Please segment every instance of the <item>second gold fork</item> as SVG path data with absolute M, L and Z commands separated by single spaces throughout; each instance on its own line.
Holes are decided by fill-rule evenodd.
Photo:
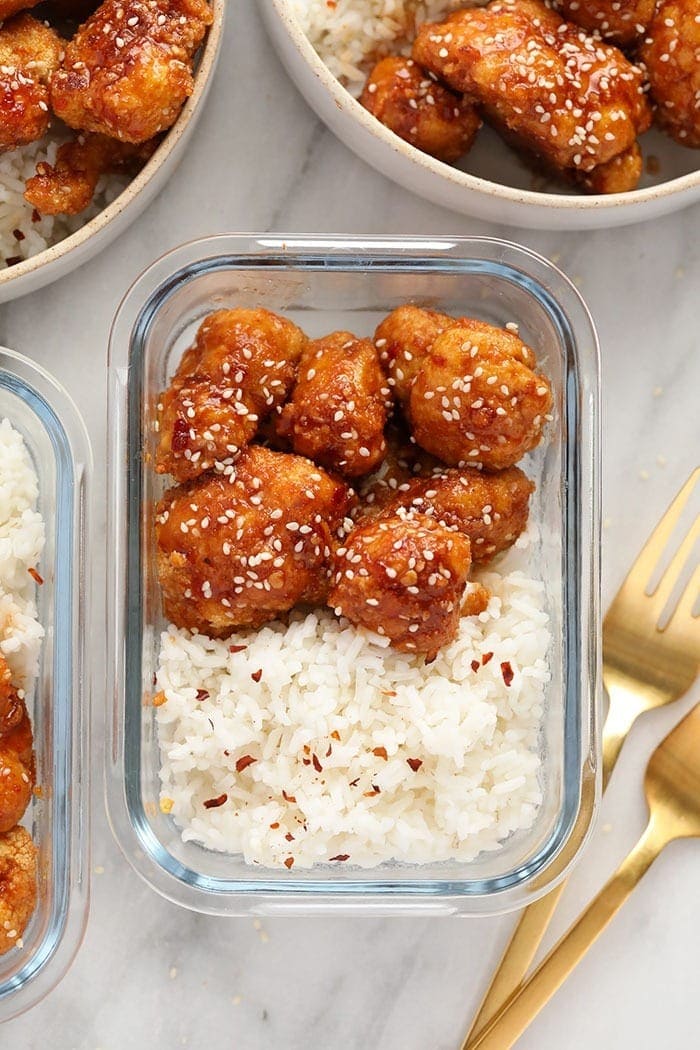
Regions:
M 694 646 L 690 636 L 693 626 L 692 610 L 700 581 L 700 566 L 696 569 L 681 604 L 666 630 L 659 630 L 659 622 L 700 535 L 700 514 L 696 518 L 652 593 L 646 593 L 649 582 L 700 479 L 700 467 L 695 469 L 668 509 L 642 550 L 610 607 L 603 625 L 603 679 L 609 698 L 609 708 L 603 731 L 602 779 L 605 789 L 630 729 L 640 714 L 679 699 L 689 689 L 697 674 L 697 632 Z M 566 884 L 566 879 L 547 895 L 525 909 L 507 946 L 463 1045 L 468 1046 L 523 980 L 533 960 Z

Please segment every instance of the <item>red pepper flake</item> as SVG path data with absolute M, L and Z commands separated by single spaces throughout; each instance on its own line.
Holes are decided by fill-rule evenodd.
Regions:
M 480 662 L 477 660 L 473 660 L 472 659 L 471 664 L 472 671 L 476 673 L 480 668 L 481 666 Z
M 205 800 L 203 804 L 205 808 L 217 808 L 221 806 L 226 802 L 228 797 L 226 793 L 222 793 L 220 796 L 206 800 Z
M 482 666 L 488 664 L 495 654 L 491 651 L 482 654 Z
M 41 214 L 35 207 L 32 212 L 31 220 L 33 223 L 37 223 L 41 221 Z
M 262 669 L 259 669 L 251 674 L 251 679 L 257 683 L 261 682 L 260 681 L 262 676 Z
M 346 861 L 350 858 L 348 854 L 340 854 L 330 858 L 329 857 L 329 861 L 342 862 Z
M 376 785 L 372 784 L 372 790 L 364 793 L 364 797 L 372 797 L 380 793 L 380 788 Z
M 311 764 L 311 760 L 307 758 L 303 758 L 301 763 L 305 766 L 310 766 Z
M 239 653 L 247 649 L 247 645 L 229 645 L 229 653 L 234 654 Z
M 514 672 L 509 661 L 501 662 L 501 670 L 504 682 L 506 687 L 510 687 L 514 678 Z
M 277 830 L 280 826 L 279 822 L 274 822 L 269 825 L 270 829 Z
M 359 783 L 360 777 L 357 777 L 356 779 L 350 782 L 349 781 L 349 786 L 354 787 Z
M 387 761 L 388 759 L 388 755 L 386 750 L 383 746 L 374 748 L 372 753 L 376 756 L 381 758 Z
M 18 228 L 12 231 L 14 239 L 21 243 L 25 238 L 26 235 Z
M 323 768 L 315 752 L 312 757 L 313 764 L 314 768 L 318 773 L 322 772 Z
M 22 256 L 12 256 L 6 258 L 5 262 L 8 267 L 13 266 L 17 264 L 22 261 Z
M 228 749 L 224 749 L 223 753 L 225 757 L 230 757 L 230 752 Z
M 408 758 L 406 761 L 412 771 L 417 772 L 422 765 L 423 764 L 422 760 L 415 758 Z
M 289 869 L 291 869 L 294 863 L 294 859 L 293 857 L 289 857 L 284 860 L 284 862 L 285 866 Z
M 40 586 L 44 584 L 44 580 L 37 570 L 31 567 L 27 569 L 29 574 L 36 583 Z
M 292 795 L 288 795 L 283 789 L 282 792 L 282 796 L 288 803 L 295 804 L 297 801 L 296 797 Z
M 329 746 L 326 752 L 325 757 L 330 757 L 332 753 L 332 746 L 330 743 Z
M 294 836 L 289 832 L 287 832 L 285 836 L 285 840 L 289 842 L 293 841 L 294 840 Z
M 304 746 L 303 744 L 303 750 L 306 755 L 308 755 L 312 752 L 309 746 L 305 744 Z
M 340 735 L 337 730 L 335 730 L 330 733 L 331 737 L 337 741 L 340 741 Z
M 198 689 L 196 693 L 195 700 L 199 702 L 202 702 L 208 699 L 210 695 L 208 691 L 204 689 Z
M 249 755 L 245 755 L 240 758 L 236 761 L 235 767 L 237 772 L 241 772 L 249 766 L 257 761 L 257 759 Z
M 382 690 L 382 694 L 389 697 L 394 697 L 398 696 L 396 691 Z
M 154 697 L 152 702 L 152 706 L 157 707 L 161 706 L 168 700 L 164 691 L 159 691 Z

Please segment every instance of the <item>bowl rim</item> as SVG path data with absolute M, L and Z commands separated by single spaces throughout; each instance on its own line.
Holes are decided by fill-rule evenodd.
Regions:
M 463 171 L 434 158 L 406 142 L 375 119 L 335 77 L 317 53 L 302 28 L 290 5 L 290 0 L 258 0 L 263 6 L 269 3 L 302 58 L 328 93 L 339 110 L 344 111 L 370 134 L 414 165 L 458 187 L 520 205 L 533 205 L 555 211 L 579 210 L 589 212 L 640 206 L 696 188 L 700 188 L 700 167 L 694 171 L 651 187 L 614 194 L 555 194 L 506 186 Z
M 210 0 L 213 19 L 202 47 L 198 66 L 194 79 L 194 87 L 175 123 L 168 131 L 165 138 L 141 170 L 112 202 L 75 232 L 29 258 L 0 271 L 0 288 L 36 272 L 42 268 L 56 262 L 82 246 L 95 235 L 100 233 L 125 210 L 153 178 L 163 162 L 172 152 L 197 110 L 205 92 L 214 69 L 219 46 L 223 31 L 226 0 Z

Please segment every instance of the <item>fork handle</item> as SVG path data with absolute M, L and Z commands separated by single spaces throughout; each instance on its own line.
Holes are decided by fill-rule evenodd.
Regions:
M 530 978 L 519 987 L 472 1041 L 467 1038 L 461 1050 L 509 1050 L 540 1011 L 552 997 L 621 907 L 669 840 L 668 836 L 656 827 L 652 818 L 639 841 L 606 885 L 588 907 L 548 954 Z
M 506 947 L 466 1038 L 467 1042 L 481 1031 L 524 979 L 553 916 L 568 880 L 564 879 L 561 883 L 542 898 L 524 909 Z M 638 703 L 614 683 L 609 681 L 608 690 L 610 703 L 603 730 L 602 749 L 603 754 L 602 769 L 603 791 L 607 785 L 627 735 L 639 712 Z

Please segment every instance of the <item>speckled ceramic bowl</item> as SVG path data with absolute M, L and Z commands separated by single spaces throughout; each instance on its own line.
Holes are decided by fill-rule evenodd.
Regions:
M 468 171 L 447 165 L 417 150 L 380 124 L 340 84 L 317 55 L 291 11 L 288 0 L 259 0 L 259 7 L 281 61 L 307 101 L 332 131 L 351 149 L 386 176 L 425 199 L 477 218 L 529 228 L 560 229 L 588 229 L 624 225 L 659 217 L 700 200 L 700 152 L 679 146 L 657 130 L 646 134 L 641 141 L 648 167 L 655 169 L 644 174 L 640 189 L 626 194 L 585 196 L 533 189 L 534 176 L 488 127 L 483 129 L 465 162 Z
M 133 222 L 165 185 L 180 161 L 202 111 L 216 65 L 222 38 L 226 0 L 211 0 L 213 21 L 199 56 L 195 77 L 194 90 L 174 125 L 146 165 L 114 201 L 76 232 L 44 251 L 14 266 L 0 270 L 0 303 L 17 298 L 51 283 L 84 263 L 111 242 Z

